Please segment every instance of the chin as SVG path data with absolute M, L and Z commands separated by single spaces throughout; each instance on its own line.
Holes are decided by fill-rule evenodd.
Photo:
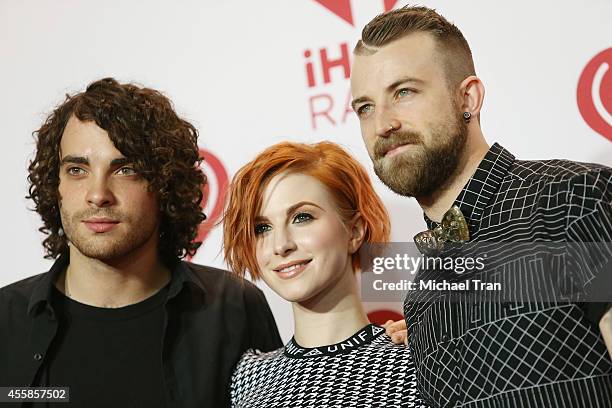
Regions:
M 285 285 L 280 285 L 270 286 L 270 287 L 275 293 L 288 302 L 297 303 L 303 302 L 308 300 L 314 296 L 314 292 L 308 288 L 304 288 L 303 285 L 296 285 L 296 287 L 282 287 Z
M 299 303 L 308 300 L 311 296 L 308 295 L 310 294 L 292 291 L 291 292 L 287 291 L 276 291 L 277 294 L 285 300 L 289 302 L 295 303 Z
M 295 303 L 303 304 L 307 307 L 315 306 L 319 301 L 325 297 L 323 294 L 327 292 L 322 288 L 305 288 L 299 291 L 285 292 L 281 297 L 290 302 Z
M 80 253 L 89 258 L 96 259 L 104 262 L 108 262 L 116 259 L 126 255 L 131 252 L 130 248 L 126 248 L 116 244 L 112 245 L 75 245 L 73 244 Z

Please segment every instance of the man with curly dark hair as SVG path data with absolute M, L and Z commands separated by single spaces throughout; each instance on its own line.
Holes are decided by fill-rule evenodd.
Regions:
M 48 258 L 57 259 L 49 272 L 0 288 L 0 386 L 68 386 L 72 406 L 181 406 L 228 406 L 228 383 L 233 366 L 246 348 L 271 350 L 282 346 L 272 314 L 262 293 L 255 286 L 224 271 L 180 261 L 185 256 L 194 254 L 200 244 L 194 242 L 199 224 L 205 219 L 200 207 L 205 177 L 198 167 L 200 160 L 195 126 L 177 116 L 170 101 L 158 91 L 108 78 L 91 83 L 85 91 L 68 97 L 51 114 L 36 134 L 37 152 L 29 167 L 29 195 L 44 223 L 40 230 L 49 236 L 42 242 Z

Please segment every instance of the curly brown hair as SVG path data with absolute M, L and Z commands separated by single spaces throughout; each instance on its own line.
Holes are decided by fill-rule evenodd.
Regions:
M 115 147 L 133 163 L 136 169 L 149 184 L 149 190 L 157 192 L 161 216 L 159 245 L 158 250 L 161 259 L 169 263 L 176 258 L 194 254 L 201 243 L 194 242 L 199 224 L 206 219 L 200 207 L 203 197 L 202 188 L 206 182 L 206 177 L 199 168 L 201 160 L 197 142 L 198 132 L 192 124 L 178 117 L 169 99 L 157 91 L 132 84 L 121 84 L 112 78 L 104 78 L 90 84 L 84 92 L 70 95 L 48 116 L 44 124 L 33 134 L 36 141 L 36 154 L 28 168 L 29 193 L 27 197 L 34 201 L 34 210 L 40 214 L 44 224 L 39 230 L 48 236 L 43 242 L 47 258 L 55 258 L 68 252 L 68 243 L 62 227 L 59 205 L 59 148 L 64 129 L 69 119 L 73 115 L 81 121 L 94 121 L 96 125 L 105 130 Z

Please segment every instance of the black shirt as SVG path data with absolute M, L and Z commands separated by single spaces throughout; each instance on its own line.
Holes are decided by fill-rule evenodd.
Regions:
M 604 312 L 602 308 L 593 313 L 593 306 L 566 302 L 544 303 L 535 300 L 522 303 L 510 304 L 498 302 L 472 303 L 468 300 L 451 300 L 442 292 L 409 291 L 404 307 L 409 334 L 409 342 L 416 362 L 418 387 L 424 400 L 435 407 L 494 407 L 498 408 L 531 407 L 612 407 L 612 363 L 596 323 Z M 470 232 L 470 242 L 612 242 L 612 169 L 601 165 L 574 162 L 563 160 L 521 161 L 496 143 L 491 148 L 454 203 L 465 215 Z M 527 276 L 530 266 L 526 262 L 512 271 L 518 276 Z M 420 271 L 416 279 L 435 279 L 437 271 Z M 437 224 L 425 217 L 429 228 L 434 228 Z
M 70 299 L 54 288 L 52 296 L 52 304 L 59 318 L 58 332 L 49 353 L 49 362 L 46 366 L 49 386 L 68 386 L 70 390 L 70 407 L 135 407 L 149 408 L 166 406 L 161 356 L 163 335 L 164 305 L 168 290 L 167 286 L 156 294 L 141 302 L 121 308 L 102 308 L 86 305 Z M 61 407 L 66 405 L 59 403 L 51 406 Z
M 162 363 L 164 390 L 168 407 L 198 407 L 207 406 L 222 407 L 229 405 L 229 381 L 233 368 L 244 351 L 253 348 L 269 351 L 283 346 L 271 312 L 262 292 L 251 283 L 222 270 L 178 261 L 171 267 L 172 275 L 164 305 L 162 354 L 158 357 Z M 0 386 L 44 386 L 49 384 L 48 367 L 54 356 L 52 346 L 57 339 L 58 325 L 57 313 L 51 303 L 54 281 L 68 263 L 68 259 L 60 258 L 47 273 L 31 277 L 0 289 Z

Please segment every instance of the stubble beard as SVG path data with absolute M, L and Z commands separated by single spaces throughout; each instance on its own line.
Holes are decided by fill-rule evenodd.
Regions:
M 374 171 L 382 182 L 393 191 L 400 195 L 410 197 L 424 197 L 429 196 L 446 185 L 457 170 L 467 139 L 467 125 L 460 114 L 454 117 L 452 122 L 441 125 L 431 129 L 431 146 L 424 145 L 424 136 L 416 132 L 395 132 L 387 138 L 379 138 L 374 147 L 373 157 Z M 384 157 L 385 149 L 393 145 L 406 142 L 414 144 L 413 151 L 400 153 L 392 157 Z
M 157 223 L 153 217 L 135 221 L 115 213 L 86 211 L 70 214 L 60 205 L 60 212 L 64 232 L 70 245 L 75 247 L 82 255 L 108 263 L 127 257 L 141 248 L 157 234 Z M 96 233 L 85 230 L 81 220 L 93 217 L 105 217 L 122 220 L 115 228 L 121 228 L 123 232 L 113 230 L 103 233 Z

